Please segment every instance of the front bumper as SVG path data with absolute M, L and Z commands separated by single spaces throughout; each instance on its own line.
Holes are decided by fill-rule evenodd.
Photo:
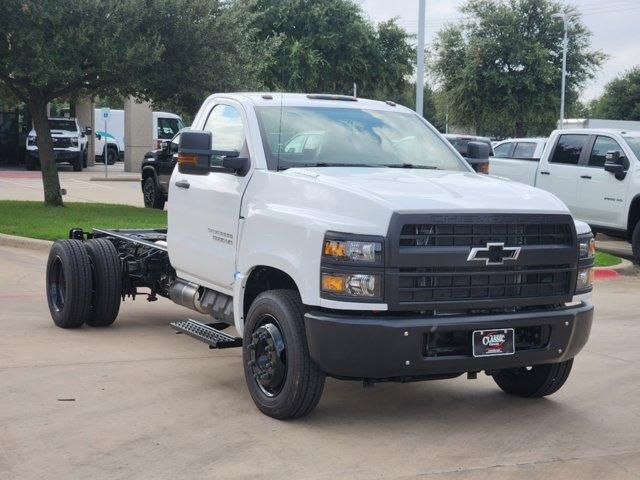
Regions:
M 82 154 L 80 150 L 54 150 L 54 160 L 57 162 L 69 162 L 71 163 L 77 161 L 78 158 L 81 158 Z M 39 157 L 38 150 L 28 150 L 27 153 L 34 161 L 39 161 Z
M 405 379 L 510 368 L 565 361 L 576 356 L 588 340 L 593 318 L 593 306 L 584 302 L 576 306 L 564 307 L 558 309 L 487 315 L 406 316 L 378 315 L 357 316 L 353 314 L 338 314 L 312 311 L 305 314 L 306 336 L 311 357 L 324 373 L 337 377 L 360 379 Z M 549 329 L 548 341 L 540 348 L 518 351 L 518 347 L 513 355 L 486 357 L 474 357 L 470 354 L 466 355 L 427 356 L 426 340 L 428 332 L 464 331 L 534 327 L 541 326 Z

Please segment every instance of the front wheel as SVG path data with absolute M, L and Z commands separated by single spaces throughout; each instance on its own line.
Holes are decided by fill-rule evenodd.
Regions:
M 148 177 L 143 184 L 143 190 L 144 204 L 146 208 L 164 209 L 165 203 L 164 199 L 159 191 L 158 185 L 153 177 Z
M 266 415 L 279 419 L 297 418 L 309 414 L 317 405 L 321 397 L 325 380 L 325 375 L 312 360 L 309 355 L 304 326 L 304 308 L 298 293 L 291 290 L 272 290 L 260 294 L 252 304 L 248 313 L 243 336 L 243 357 L 245 376 L 249 391 L 256 406 Z
M 79 172 L 82 171 L 83 167 L 83 157 L 82 153 L 79 153 L 72 163 L 73 169 L 73 171 Z
M 493 379 L 500 388 L 507 393 L 517 396 L 528 398 L 536 398 L 550 395 L 556 392 L 564 385 L 572 369 L 573 359 L 571 359 L 560 363 L 536 365 L 529 367 L 515 368 L 502 370 L 493 374 Z
M 640 266 L 640 220 L 635 226 L 632 235 L 632 242 L 631 240 L 633 256 L 636 264 Z

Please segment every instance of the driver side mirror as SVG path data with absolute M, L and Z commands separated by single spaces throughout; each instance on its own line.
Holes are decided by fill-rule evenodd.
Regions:
M 90 127 L 85 127 L 82 132 L 82 136 L 91 136 L 92 132 L 92 128 Z
M 626 176 L 627 164 L 626 157 L 620 155 L 620 151 L 608 151 L 605 158 L 604 170 L 613 174 L 619 180 L 623 180 Z
M 249 171 L 250 163 L 250 158 L 240 157 L 238 151 L 223 151 L 211 149 L 212 141 L 212 133 L 208 131 L 186 130 L 181 133 L 179 141 L 178 154 L 178 165 L 180 173 L 195 174 L 207 174 L 212 171 L 220 171 L 220 167 L 211 166 L 211 156 L 222 157 L 222 169 L 230 171 L 240 176 L 244 176 Z
M 162 141 L 160 144 L 160 148 L 163 153 L 169 153 L 170 142 L 166 141 Z

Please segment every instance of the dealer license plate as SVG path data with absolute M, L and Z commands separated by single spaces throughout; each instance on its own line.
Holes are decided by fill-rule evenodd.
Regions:
M 485 330 L 478 330 L 473 332 L 473 337 L 472 344 L 474 357 L 481 357 L 505 355 L 511 355 L 515 352 L 514 329 L 511 328 L 507 329 Z

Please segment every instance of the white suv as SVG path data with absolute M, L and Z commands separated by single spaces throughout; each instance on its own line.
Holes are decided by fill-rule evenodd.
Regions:
M 86 130 L 81 129 L 76 119 L 64 118 L 49 118 L 49 125 L 52 137 L 54 150 L 54 160 L 58 163 L 70 163 L 73 167 L 74 171 L 81 171 L 87 164 L 87 146 L 88 142 Z M 33 128 L 27 137 L 26 148 L 27 152 L 26 163 L 27 170 L 35 170 L 39 165 L 39 156 L 37 144 L 36 132 Z

